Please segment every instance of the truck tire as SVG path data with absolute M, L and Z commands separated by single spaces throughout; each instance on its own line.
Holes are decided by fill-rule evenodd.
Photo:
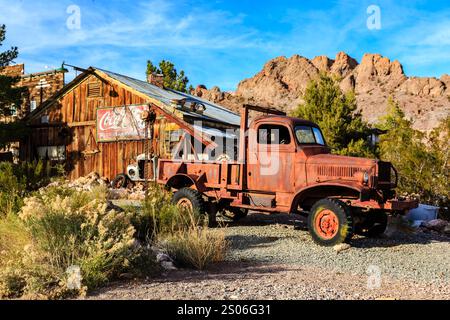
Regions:
M 206 218 L 202 221 L 210 227 L 215 226 L 216 222 L 216 216 L 214 210 L 208 210 L 214 212 L 208 213 L 206 209 L 206 205 L 200 192 L 199 191 L 186 187 L 180 189 L 176 191 L 172 199 L 172 202 L 179 207 L 188 210 L 194 211 L 201 215 L 201 216 Z
M 111 187 L 114 189 L 126 188 L 130 182 L 128 177 L 124 174 L 120 174 L 116 176 L 111 183 Z
M 350 240 L 353 235 L 353 221 L 350 209 L 346 204 L 338 200 L 330 198 L 326 198 L 318 201 L 312 206 L 308 219 L 308 228 L 314 242 L 323 246 L 333 246 Z

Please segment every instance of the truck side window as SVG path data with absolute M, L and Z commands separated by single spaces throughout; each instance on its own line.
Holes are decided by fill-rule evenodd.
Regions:
M 287 127 L 279 125 L 261 125 L 258 129 L 258 133 L 257 138 L 259 144 L 272 145 L 286 145 L 291 143 L 291 139 L 289 130 Z
M 305 125 L 303 126 L 296 126 L 295 129 L 295 134 L 299 144 L 314 144 L 325 145 L 325 141 L 319 128 L 318 128 Z

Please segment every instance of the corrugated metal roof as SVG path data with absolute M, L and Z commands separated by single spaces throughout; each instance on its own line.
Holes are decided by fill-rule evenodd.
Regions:
M 128 86 L 141 93 L 158 100 L 169 106 L 172 100 L 177 99 L 175 100 L 185 99 L 189 102 L 194 102 L 203 104 L 206 108 L 203 114 L 192 112 L 182 109 L 181 112 L 186 115 L 201 120 L 206 120 L 224 123 L 236 126 L 240 126 L 240 116 L 233 112 L 223 107 L 211 102 L 189 94 L 180 92 L 170 89 L 163 89 L 144 81 L 136 79 L 109 71 L 98 68 L 97 69 L 103 72 L 112 78 Z

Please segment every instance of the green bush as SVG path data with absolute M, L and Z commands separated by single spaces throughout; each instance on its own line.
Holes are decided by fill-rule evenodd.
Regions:
M 387 161 L 391 161 L 399 173 L 399 192 L 404 193 L 417 195 L 422 202 L 445 207 L 449 207 L 450 174 L 449 165 L 450 117 L 444 120 L 438 127 L 428 134 L 413 129 L 411 120 L 406 119 L 405 115 L 399 106 L 394 100 L 390 99 L 389 102 L 390 111 L 387 115 L 380 119 L 379 127 L 388 131 L 380 137 L 380 148 L 381 158 Z M 448 209 L 442 213 L 444 217 L 449 218 Z
M 294 110 L 293 116 L 303 119 L 309 120 L 319 125 L 323 133 L 327 143 L 334 153 L 345 155 L 363 157 L 375 157 L 375 152 L 369 142 L 368 138 L 370 133 L 368 124 L 362 118 L 361 113 L 357 111 L 357 106 L 354 92 L 343 93 L 339 86 L 339 78 L 322 73 L 318 78 L 310 81 L 303 97 L 303 103 Z
M 61 170 L 50 166 L 45 167 L 42 161 L 29 162 L 23 162 L 19 164 L 14 164 L 7 162 L 0 163 L 0 215 L 4 216 L 10 213 L 17 213 L 23 204 L 23 198 L 30 192 L 38 189 L 46 185 L 51 181 L 51 177 L 58 174 L 61 174 Z
M 8 215 L 10 213 L 18 212 L 23 203 L 22 199 L 26 191 L 26 186 L 23 180 L 17 177 L 14 168 L 13 164 L 4 162 L 5 163 L 0 163 L 0 214 L 4 216 Z
M 16 214 L 10 214 L 4 217 L 0 217 L 0 269 L 6 268 L 8 264 L 12 261 L 17 261 L 21 259 L 21 255 L 25 246 L 31 242 L 31 236 L 23 223 Z

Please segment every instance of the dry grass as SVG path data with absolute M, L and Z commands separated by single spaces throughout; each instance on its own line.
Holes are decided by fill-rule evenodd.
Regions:
M 192 268 L 203 270 L 213 263 L 223 261 L 228 245 L 223 229 L 209 229 L 206 225 L 201 223 L 196 215 L 188 212 L 183 213 L 188 216 L 189 225 L 188 223 L 185 228 L 166 234 L 161 234 L 158 238 L 159 245 L 166 251 L 168 255 L 172 257 L 178 266 Z
M 203 270 L 213 263 L 223 261 L 227 247 L 227 243 L 223 231 L 213 230 L 206 228 L 196 228 L 178 232 L 164 238 L 162 245 L 167 252 L 175 261 L 179 266 Z
M 9 261 L 17 260 L 21 253 L 24 247 L 31 242 L 31 238 L 30 233 L 26 230 L 25 225 L 16 215 L 12 214 L 7 216 L 0 219 L 0 270 L 6 267 Z

